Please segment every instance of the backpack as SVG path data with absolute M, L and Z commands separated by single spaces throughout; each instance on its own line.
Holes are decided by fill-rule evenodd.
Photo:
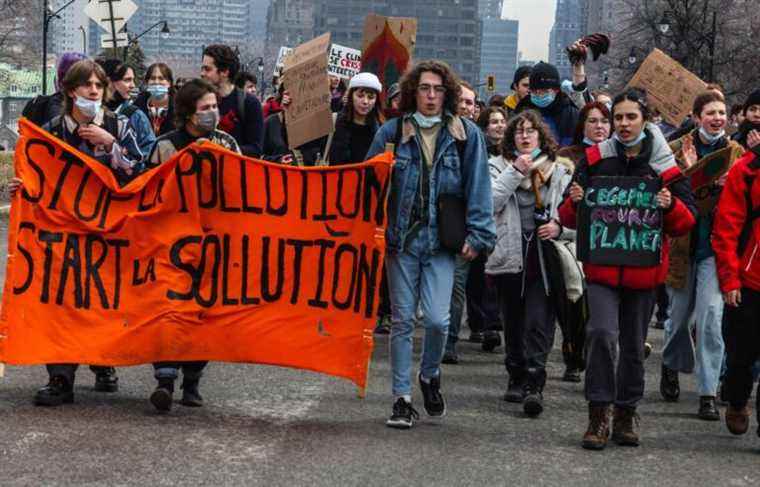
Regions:
M 236 88 L 237 110 L 240 118 L 240 122 L 245 124 L 245 103 L 247 94 L 242 90 L 240 88 Z
M 22 116 L 40 127 L 45 124 L 49 106 L 53 95 L 38 95 L 27 102 L 22 111 Z

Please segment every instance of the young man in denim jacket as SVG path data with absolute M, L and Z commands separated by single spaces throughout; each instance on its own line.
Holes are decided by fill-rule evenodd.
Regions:
M 456 115 L 461 82 L 451 68 L 441 61 L 425 61 L 417 64 L 401 81 L 401 117 L 389 121 L 377 132 L 367 158 L 383 152 L 387 143 L 395 144 L 396 156 L 388 205 L 387 252 L 386 262 L 392 309 L 391 358 L 394 403 L 392 414 L 386 424 L 390 427 L 409 429 L 418 415 L 411 403 L 412 385 L 410 378 L 412 359 L 415 312 L 421 305 L 425 330 L 419 380 L 426 412 L 433 418 L 445 415 L 445 403 L 440 390 L 440 366 L 448 333 L 450 304 L 454 275 L 456 252 L 469 261 L 490 250 L 496 245 L 486 147 L 482 133 L 475 124 Z M 466 236 L 464 245 L 455 251 L 446 250 L 440 242 L 437 213 L 439 196 L 445 194 L 461 198 L 464 204 Z

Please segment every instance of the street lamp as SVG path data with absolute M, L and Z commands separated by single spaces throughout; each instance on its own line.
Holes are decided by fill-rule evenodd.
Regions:
M 87 49 L 86 32 L 83 26 L 80 25 L 78 28 L 82 32 L 82 36 L 83 48 L 82 53 L 86 55 L 87 53 Z
M 55 11 L 51 12 L 52 9 L 49 4 L 49 0 L 43 0 L 43 30 L 42 63 L 43 72 L 42 73 L 42 94 L 46 96 L 47 86 L 47 49 L 49 24 L 53 18 L 60 18 L 58 14 L 77 0 L 71 0 Z
M 154 24 L 137 36 L 133 37 L 129 40 L 127 45 L 124 49 L 123 54 L 123 60 L 126 61 L 128 52 L 129 46 L 137 42 L 138 39 L 142 37 L 149 32 L 160 25 L 162 25 L 160 35 L 162 39 L 167 39 L 170 34 L 170 30 L 168 26 L 168 21 L 163 20 Z
M 631 50 L 628 57 L 628 63 L 631 65 L 635 65 L 637 61 L 636 47 L 631 47 Z
M 670 21 L 668 17 L 668 12 L 664 12 L 662 17 L 660 21 L 658 22 L 657 27 L 661 34 L 666 35 L 669 31 L 671 26 L 670 25 Z

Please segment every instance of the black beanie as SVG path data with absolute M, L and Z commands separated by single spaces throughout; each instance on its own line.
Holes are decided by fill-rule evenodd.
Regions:
M 516 91 L 518 85 L 521 80 L 527 77 L 531 77 L 532 67 L 530 66 L 521 66 L 515 71 L 511 88 Z
M 550 64 L 542 62 L 540 62 L 533 66 L 530 78 L 530 86 L 531 90 L 553 88 L 560 89 L 560 78 L 559 73 L 556 67 Z
M 120 60 L 116 59 L 99 59 L 95 61 L 103 68 L 103 69 L 107 77 L 112 81 L 120 81 L 126 74 L 128 66 Z
M 760 105 L 760 90 L 756 90 L 750 94 L 744 104 L 742 112 L 745 116 L 750 106 L 755 105 Z

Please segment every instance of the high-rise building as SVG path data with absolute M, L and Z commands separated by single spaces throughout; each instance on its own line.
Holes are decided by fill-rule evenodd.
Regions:
M 566 54 L 565 48 L 581 37 L 586 34 L 587 19 L 586 14 L 588 10 L 585 4 L 587 0 L 557 0 L 555 14 L 555 21 L 550 33 L 549 50 L 549 62 L 557 67 L 562 79 L 572 79 L 572 67 Z
M 486 98 L 496 93 L 503 94 L 509 93 L 512 80 L 518 61 L 518 42 L 519 22 L 515 20 L 510 20 L 494 18 L 487 18 L 482 20 L 480 83 L 485 83 L 488 75 L 495 75 L 496 87 L 495 93 L 487 92 L 485 86 L 479 88 L 481 98 Z
M 319 2 L 315 0 L 271 0 L 266 16 L 266 42 L 268 50 L 276 52 L 281 46 L 294 47 L 314 37 L 314 13 Z
M 361 49 L 364 21 L 367 14 L 372 13 L 389 16 L 416 17 L 418 21 L 414 58 L 418 60 L 434 58 L 444 60 L 465 79 L 475 83 L 480 73 L 480 24 L 478 13 L 480 0 L 396 0 L 314 0 L 314 35 L 330 31 L 335 43 Z
M 478 6 L 479 10 L 478 14 L 481 19 L 500 19 L 502 14 L 503 6 L 503 0 L 478 0 Z
M 72 4 L 67 6 L 54 18 L 50 21 L 49 40 L 49 53 L 53 55 L 59 55 L 65 52 L 70 52 L 74 51 L 87 53 L 86 44 L 86 32 L 89 22 L 84 10 L 89 0 L 75 0 Z M 50 3 L 50 11 L 54 12 L 65 5 L 70 0 L 55 0 Z

